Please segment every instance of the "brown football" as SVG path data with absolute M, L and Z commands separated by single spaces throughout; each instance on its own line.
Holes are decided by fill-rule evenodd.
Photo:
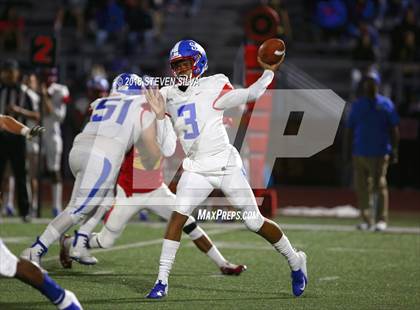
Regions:
M 285 56 L 285 51 L 286 49 L 284 41 L 280 39 L 273 38 L 268 40 L 267 40 L 259 47 L 258 51 L 258 55 L 264 63 L 272 65 L 280 61 L 282 59 L 281 58 Z

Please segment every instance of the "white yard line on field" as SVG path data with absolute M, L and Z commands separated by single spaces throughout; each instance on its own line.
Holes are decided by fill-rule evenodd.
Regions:
M 318 279 L 320 281 L 334 281 L 339 279 L 339 277 L 337 276 L 331 276 L 327 277 L 323 277 Z
M 13 243 L 15 244 L 30 243 L 32 241 L 33 237 L 21 236 L 23 237 L 3 237 L 1 238 L 3 242 L 5 242 L 7 244 Z
M 129 249 L 134 248 L 139 248 L 151 245 L 161 244 L 163 240 L 162 238 L 158 238 L 160 239 L 155 239 L 151 240 L 125 244 L 106 249 L 94 249 L 89 252 L 94 253 L 98 253 L 116 251 Z M 226 227 L 223 229 L 218 229 L 210 230 L 206 232 L 209 235 L 216 235 L 231 231 L 239 229 L 235 227 Z M 49 257 L 42 260 L 44 262 L 46 262 L 56 260 L 60 257 L 57 256 L 52 256 L 54 257 Z
M 282 229 L 289 230 L 296 230 L 319 231 L 347 232 L 355 231 L 359 231 L 355 225 L 351 225 L 345 224 L 341 225 L 335 224 L 287 224 L 279 223 Z M 368 231 L 363 233 L 382 233 L 389 234 L 387 233 L 398 234 L 420 234 L 420 225 L 416 227 L 402 227 L 396 226 L 392 227 L 388 227 L 385 232 L 374 232 Z M 205 227 L 214 227 L 235 226 L 239 228 L 245 228 L 244 224 L 235 222 L 236 223 L 200 223 L 200 226 Z
M 389 253 L 393 252 L 398 253 L 400 252 L 399 249 L 387 249 L 367 248 L 356 248 L 338 247 L 333 247 L 329 248 L 326 248 L 327 251 L 340 252 L 348 252 L 367 253 L 378 252 Z
M 30 223 L 28 223 L 24 223 L 20 217 L 0 217 L 0 224 L 4 223 L 7 224 L 24 224 L 26 225 Z M 48 224 L 50 221 L 51 223 L 52 218 L 32 218 L 30 224 Z
M 337 232 L 358 231 L 354 225 L 339 225 L 317 224 L 282 224 L 281 226 L 282 228 L 294 230 L 294 229 L 299 230 L 322 231 L 335 231 Z M 399 234 L 420 234 L 420 227 L 398 227 L 390 227 L 384 232 L 364 232 L 367 233 L 383 233 L 388 234 L 386 233 Z
M 279 223 L 281 227 L 287 230 L 296 230 L 319 231 L 327 231 L 344 232 L 357 231 L 355 225 L 351 225 L 345 224 L 341 225 L 337 224 L 287 224 Z M 420 234 L 420 225 L 411 227 L 394 226 L 388 227 L 384 233 L 399 234 Z M 229 223 L 231 222 L 223 223 L 206 222 L 204 223 L 201 222 L 198 224 L 204 228 L 225 228 L 227 227 L 239 229 L 245 229 L 245 224 L 237 222 Z M 148 227 L 157 228 L 166 227 L 166 222 L 144 222 L 134 221 L 129 224 L 136 225 L 140 225 Z M 22 221 L 18 218 L 0 218 L 0 223 L 22 223 Z M 32 220 L 32 224 L 47 224 L 52 220 L 47 218 L 36 218 Z M 380 233 L 378 232 L 364 232 L 367 233 Z
M 217 241 L 216 244 L 217 248 L 222 249 L 229 249 L 250 250 L 258 250 L 256 251 L 264 250 L 268 250 L 273 251 L 273 247 L 266 243 L 262 243 L 263 241 L 261 243 L 233 242 L 227 241 L 229 242 L 221 241 Z M 192 248 L 196 246 L 192 243 L 189 243 L 184 246 L 188 247 Z

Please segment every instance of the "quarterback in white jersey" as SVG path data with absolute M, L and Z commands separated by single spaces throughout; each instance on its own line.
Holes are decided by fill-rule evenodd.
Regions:
M 91 104 L 92 114 L 89 122 L 81 133 L 75 139 L 69 157 L 70 167 L 75 178 L 71 199 L 66 209 L 50 222 L 43 234 L 37 238 L 34 244 L 22 253 L 23 257 L 39 263 L 41 258 L 47 251 L 48 247 L 72 226 L 78 223 L 88 215 L 92 215 L 99 206 L 109 207 L 113 204 L 115 183 L 125 154 L 132 148 L 133 142 L 138 140 L 141 135 L 146 137 L 154 118 L 147 123 L 140 123 L 140 115 L 146 100 L 144 96 L 132 95 L 140 93 L 141 81 L 137 75 L 124 73 L 116 78 L 110 96 L 97 99 Z
M 53 215 L 56 215 L 62 211 L 62 179 L 60 170 L 61 166 L 61 161 L 63 148 L 63 144 L 61 132 L 61 124 L 64 120 L 66 115 L 66 105 L 69 101 L 70 96 L 67 86 L 57 83 L 57 69 L 55 68 L 44 70 L 42 85 L 41 86 L 43 116 L 42 120 L 46 131 L 43 137 L 42 141 L 44 149 L 43 153 L 44 153 L 46 157 L 47 169 L 50 175 L 52 184 L 52 201 Z
M 163 88 L 161 94 L 148 99 L 156 115 L 158 126 L 169 128 L 171 121 L 186 154 L 183 164 L 184 171 L 177 185 L 176 202 L 175 210 L 172 214 L 164 238 L 159 266 L 159 272 L 155 285 L 146 297 L 156 299 L 163 298 L 168 292 L 168 279 L 180 242 L 182 229 L 188 217 L 197 206 L 204 201 L 214 188 L 221 189 L 232 205 L 254 216 L 244 217 L 246 227 L 266 239 L 280 253 L 287 259 L 291 269 L 292 291 L 295 296 L 300 296 L 304 291 L 307 283 L 306 254 L 295 250 L 277 224 L 261 215 L 251 188 L 244 174 L 240 157 L 237 151 L 229 142 L 223 123 L 223 110 L 257 100 L 265 91 L 274 78 L 274 73 L 283 61 L 284 57 L 277 64 L 269 65 L 258 59 L 260 64 L 265 70 L 261 77 L 247 89 L 233 90 L 227 77 L 221 74 L 200 78 L 207 68 L 207 56 L 202 46 L 192 40 L 182 40 L 173 47 L 170 54 L 170 62 L 176 78 L 192 81 L 189 85 L 181 84 Z M 164 115 L 169 113 L 170 119 Z
M 241 160 L 237 151 L 230 143 L 223 121 L 224 109 L 214 107 L 217 99 L 233 88 L 226 76 L 222 74 L 218 74 L 212 76 L 200 78 L 197 84 L 189 87 L 184 91 L 175 86 L 169 86 L 161 88 L 161 92 L 166 102 L 167 113 L 174 125 L 174 128 L 177 133 L 184 151 L 187 156 L 183 162 L 183 169 L 189 171 L 220 175 L 231 172 L 234 167 L 241 168 L 242 164 Z

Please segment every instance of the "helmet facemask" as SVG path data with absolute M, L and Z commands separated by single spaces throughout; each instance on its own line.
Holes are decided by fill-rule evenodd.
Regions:
M 197 79 L 206 71 L 207 67 L 207 58 L 206 53 L 202 46 L 196 42 L 192 40 L 181 40 L 175 44 L 170 53 L 170 57 L 169 57 L 172 70 L 174 75 L 178 80 L 178 84 L 182 84 L 186 86 L 191 85 L 192 82 Z M 175 67 L 175 64 L 179 62 L 185 60 L 190 60 L 191 62 L 190 67 L 187 74 L 180 74 L 180 70 Z
M 190 85 L 191 80 L 195 78 L 194 72 L 196 69 L 195 62 L 193 57 L 182 57 L 180 58 L 175 60 L 171 62 L 171 67 L 173 74 L 176 78 L 177 80 L 177 84 L 186 86 Z

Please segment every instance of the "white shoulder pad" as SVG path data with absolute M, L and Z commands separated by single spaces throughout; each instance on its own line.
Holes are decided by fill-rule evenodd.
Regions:
M 217 89 L 223 89 L 227 83 L 230 87 L 231 88 L 233 88 L 227 76 L 223 74 L 217 74 L 208 77 L 202 78 L 203 85 L 205 85 L 204 87 L 208 88 Z
M 225 85 L 227 83 L 231 84 L 229 79 L 226 75 L 222 74 L 215 74 L 215 75 L 208 77 L 212 79 L 212 82 L 216 82 L 216 83 Z
M 97 98 L 97 99 L 92 102 L 91 102 L 90 106 L 92 110 L 94 110 L 96 106 L 101 100 L 106 99 L 104 98 Z

